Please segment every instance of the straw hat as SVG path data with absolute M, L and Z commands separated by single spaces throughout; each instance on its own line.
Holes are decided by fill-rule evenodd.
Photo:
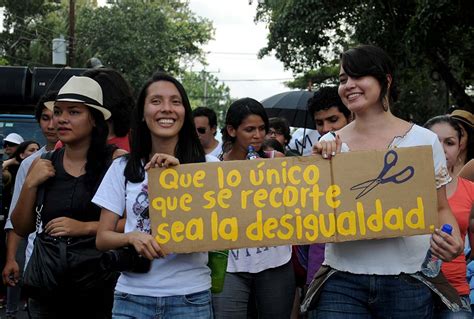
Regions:
M 61 88 L 57 96 L 55 101 L 49 101 L 44 103 L 47 108 L 53 111 L 55 102 L 63 101 L 83 103 L 88 106 L 98 110 L 103 114 L 105 121 L 111 117 L 111 112 L 103 107 L 103 99 L 102 90 L 99 84 L 91 78 L 82 76 L 72 76 Z
M 450 115 L 451 117 L 468 125 L 473 128 L 474 128 L 474 115 L 470 112 L 465 110 L 457 109 L 458 110 L 454 110 Z

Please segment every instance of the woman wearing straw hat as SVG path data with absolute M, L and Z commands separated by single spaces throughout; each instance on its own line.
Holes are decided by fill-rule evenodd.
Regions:
M 100 85 L 91 78 L 74 76 L 60 89 L 55 102 L 46 102 L 46 106 L 54 111 L 53 122 L 58 131 L 58 136 L 65 147 L 54 152 L 50 160 L 38 158 L 32 165 L 26 178 L 16 207 L 11 216 L 16 232 L 23 236 L 37 230 L 35 207 L 38 189 L 44 189 L 43 207 L 41 214 L 42 231 L 39 236 L 69 243 L 84 238 L 95 238 L 101 209 L 91 202 L 94 193 L 113 158 L 124 152 L 106 144 L 108 129 L 105 121 L 112 115 L 102 104 L 102 91 Z M 46 297 L 40 293 L 30 297 L 29 308 L 32 318 L 60 318 L 85 317 L 104 318 L 110 317 L 112 303 L 114 278 L 105 278 L 102 283 L 92 289 L 84 290 L 78 289 L 70 290 L 68 281 L 72 274 L 58 265 L 58 277 L 62 276 L 57 288 Z M 29 262 L 29 267 L 35 258 L 41 263 L 42 256 L 35 256 L 35 250 Z

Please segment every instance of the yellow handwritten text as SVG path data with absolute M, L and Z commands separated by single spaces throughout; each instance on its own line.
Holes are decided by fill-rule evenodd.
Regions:
M 162 217 L 166 217 L 168 212 L 177 210 L 178 208 L 182 211 L 187 212 L 191 210 L 190 204 L 192 203 L 192 195 L 187 193 L 186 193 L 178 197 L 177 196 L 167 197 L 157 197 L 152 200 L 151 204 L 153 208 L 161 213 Z

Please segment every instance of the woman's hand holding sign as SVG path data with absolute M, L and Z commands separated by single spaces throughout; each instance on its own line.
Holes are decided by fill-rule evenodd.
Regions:
M 331 132 L 323 136 L 318 142 L 313 145 L 312 153 L 313 155 L 320 154 L 324 158 L 329 159 L 337 154 L 341 152 L 342 145 L 342 141 L 339 135 L 335 135 Z
M 157 153 L 152 156 L 150 160 L 145 166 L 145 170 L 149 170 L 150 168 L 163 167 L 167 168 L 171 166 L 175 166 L 180 164 L 179 160 L 175 157 L 168 154 L 161 153 Z
M 132 245 L 139 255 L 143 256 L 152 261 L 155 258 L 161 258 L 167 256 L 163 251 L 160 246 L 154 238 L 150 234 L 138 231 L 134 231 L 126 234 L 129 245 Z

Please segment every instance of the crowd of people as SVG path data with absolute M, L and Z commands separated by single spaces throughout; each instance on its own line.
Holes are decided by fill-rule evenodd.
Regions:
M 426 235 L 337 243 L 233 249 L 229 251 L 224 285 L 221 292 L 211 293 L 211 274 L 207 253 L 166 254 L 151 234 L 147 172 L 150 168 L 175 166 L 190 163 L 245 160 L 251 145 L 261 159 L 301 155 L 290 148 L 291 128 L 286 118 L 268 118 L 262 103 L 250 98 L 237 99 L 228 107 L 222 132 L 222 142 L 216 139 L 218 126 L 216 113 L 205 106 L 192 109 L 184 87 L 177 79 L 165 73 L 155 73 L 143 86 L 134 103 L 132 90 L 120 73 L 112 69 L 99 68 L 71 78 L 59 91 L 46 94 L 36 105 L 36 118 L 47 141 L 43 147 L 14 133 L 4 138 L 4 150 L 8 157 L 3 166 L 3 181 L 11 187 L 5 228 L 7 241 L 3 279 L 8 288 L 7 317 L 14 318 L 21 304 L 21 295 L 26 296 L 30 318 L 291 318 L 473 318 L 470 282 L 474 271 L 474 264 L 470 264 L 470 248 L 474 243 L 474 216 L 471 212 L 474 202 L 474 155 L 473 140 L 474 114 L 460 109 L 432 118 L 422 126 L 399 119 L 391 111 L 398 95 L 396 74 L 389 56 L 379 48 L 363 44 L 342 53 L 340 58 L 339 87 L 321 87 L 308 102 L 308 112 L 321 138 L 313 143 L 312 153 L 327 160 L 342 152 L 428 145 L 432 146 L 439 222 L 453 226 L 452 235 L 436 229 L 432 235 Z M 422 275 L 421 267 L 428 250 L 444 262 L 440 274 L 433 278 Z

